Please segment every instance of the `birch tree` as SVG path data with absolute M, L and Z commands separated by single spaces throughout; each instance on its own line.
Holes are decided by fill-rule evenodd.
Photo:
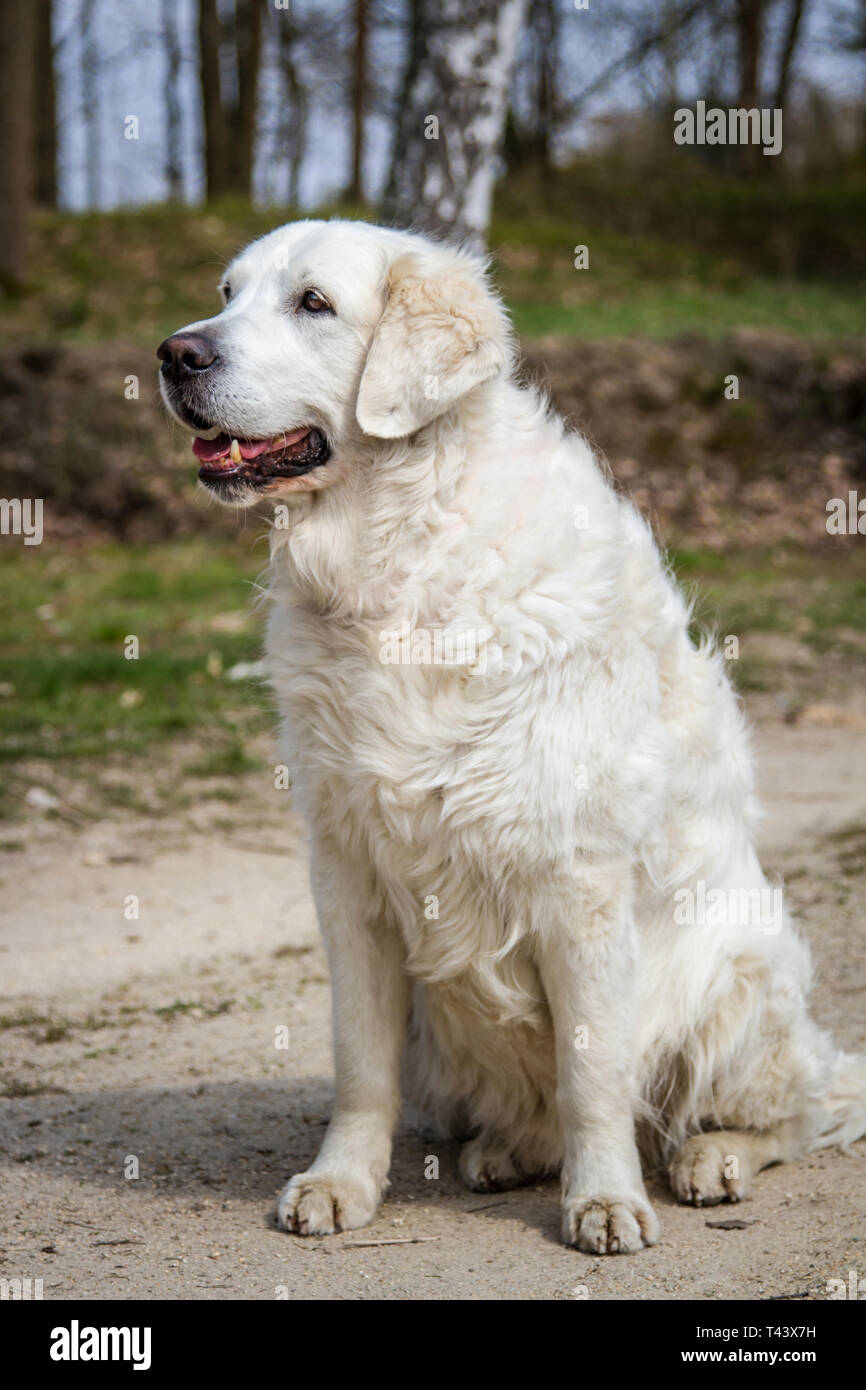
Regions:
M 384 204 L 385 215 L 396 223 L 428 231 L 449 233 L 479 247 L 484 243 L 489 220 L 498 153 L 504 130 L 509 85 L 517 56 L 526 0 L 412 0 L 409 53 Z

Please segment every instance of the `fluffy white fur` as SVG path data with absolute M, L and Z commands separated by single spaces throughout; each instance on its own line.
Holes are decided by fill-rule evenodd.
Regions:
M 688 637 L 689 613 L 648 528 L 580 435 L 568 431 L 537 392 L 516 383 L 507 318 L 473 257 L 417 237 L 360 224 L 300 222 L 253 243 L 229 269 L 232 303 L 204 329 L 221 331 L 225 363 L 210 392 L 216 425 L 252 439 L 312 422 L 325 430 L 335 452 L 323 469 L 271 491 L 284 510 L 273 530 L 267 651 L 298 801 L 311 829 L 313 888 L 333 979 L 336 1111 L 317 1159 L 282 1192 L 279 1222 L 304 1235 L 368 1223 L 385 1189 L 401 1084 L 445 1132 L 465 1137 L 460 1172 L 472 1188 L 504 1188 L 544 1171 L 562 1171 L 564 1239 L 592 1252 L 632 1251 L 656 1241 L 660 1229 L 644 1188 L 640 1161 L 666 1162 L 676 1197 L 699 1204 L 743 1197 L 757 1169 L 823 1144 L 851 1142 L 866 1131 L 866 1060 L 841 1054 L 808 1016 L 809 952 L 786 918 L 771 925 L 684 925 L 677 917 L 678 890 L 766 888 L 753 845 L 756 811 L 748 736 L 719 655 Z M 402 628 L 475 634 L 485 660 L 465 665 L 383 663 L 383 635 Z M 311 324 L 285 312 L 287 295 L 307 283 L 328 295 L 336 315 Z

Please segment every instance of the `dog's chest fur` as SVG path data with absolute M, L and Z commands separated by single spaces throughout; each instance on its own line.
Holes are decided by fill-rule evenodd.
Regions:
M 655 803 L 659 786 L 649 787 L 639 749 L 632 759 L 618 742 L 601 749 L 594 723 L 610 719 L 610 705 L 603 666 L 595 662 L 593 675 L 569 662 L 499 678 L 474 676 L 469 668 L 380 661 L 379 632 L 329 622 L 293 606 L 276 606 L 269 628 L 270 664 L 284 719 L 284 747 L 299 803 L 316 836 L 325 836 L 344 856 L 369 862 L 392 919 L 405 938 L 408 966 L 418 979 L 468 989 L 483 1012 L 539 1019 L 544 1003 L 528 950 L 534 926 L 564 910 L 577 853 L 626 854 L 623 815 L 633 818 L 637 798 Z M 582 790 L 580 756 L 609 764 L 609 774 L 595 789 Z M 564 715 L 563 692 L 581 680 L 585 698 Z M 549 701 L 561 712 L 557 718 L 543 718 Z

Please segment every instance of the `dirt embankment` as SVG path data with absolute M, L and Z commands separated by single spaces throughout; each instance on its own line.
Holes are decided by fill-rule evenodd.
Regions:
M 853 348 L 820 349 L 797 340 L 744 331 L 727 340 L 585 342 L 555 337 L 526 344 L 525 374 L 550 387 L 556 406 L 595 440 L 621 482 L 669 538 L 688 545 L 765 544 L 782 538 L 818 544 L 825 539 L 826 500 L 866 486 L 866 352 Z M 101 347 L 28 348 L 0 353 L 0 429 L 7 446 L 0 461 L 0 496 L 44 498 L 46 535 L 102 534 L 127 539 L 163 538 L 209 528 L 231 533 L 235 522 L 226 512 L 208 505 L 197 490 L 187 442 L 169 427 L 158 396 L 155 358 L 138 346 L 119 343 Z M 737 399 L 729 396 L 736 376 Z
M 525 352 L 530 378 L 549 386 L 556 406 L 602 450 L 617 478 L 670 542 L 721 548 L 790 540 L 807 544 L 826 543 L 827 499 L 847 496 L 850 489 L 866 492 L 866 353 L 854 349 L 826 351 L 792 339 L 745 330 L 719 343 L 696 338 L 664 343 L 646 341 L 581 343 L 555 338 L 534 341 Z

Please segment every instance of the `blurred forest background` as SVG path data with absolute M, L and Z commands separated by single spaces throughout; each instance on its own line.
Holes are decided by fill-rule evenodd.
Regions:
M 47 758 L 140 754 L 158 737 L 193 737 L 204 721 L 221 736 L 193 767 L 203 777 L 231 776 L 249 766 L 249 737 L 270 724 L 265 700 L 244 686 L 258 659 L 258 624 L 244 605 L 265 555 L 255 523 L 209 507 L 197 491 L 188 442 L 171 433 L 159 407 L 154 348 L 170 331 L 215 309 L 220 268 L 247 239 L 297 215 L 338 215 L 433 227 L 485 242 L 525 349 L 526 373 L 550 386 L 556 404 L 597 442 L 621 484 L 654 519 L 684 580 L 702 582 L 702 615 L 749 641 L 735 673 L 742 688 L 778 694 L 788 717 L 866 668 L 866 541 L 826 533 L 827 499 L 866 493 L 866 358 L 863 341 L 866 258 L 866 0 L 490 0 L 148 0 L 0 0 L 0 177 L 0 427 L 0 497 L 45 499 L 43 545 L 0 536 L 0 621 L 5 652 L 0 692 L 0 749 L 20 770 L 9 780 L 8 809 L 18 805 Z M 674 111 L 694 103 L 783 110 L 783 152 L 772 158 L 753 146 L 677 146 Z M 125 633 L 141 634 L 149 661 L 118 660 Z M 116 776 L 102 790 L 121 807 L 140 793 Z

